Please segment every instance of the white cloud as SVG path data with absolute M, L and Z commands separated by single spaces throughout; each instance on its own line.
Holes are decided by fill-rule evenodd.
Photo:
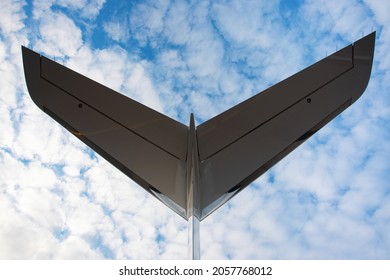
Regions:
M 79 13 L 82 17 L 86 18 L 91 19 L 95 18 L 103 7 L 106 0 L 33 0 L 33 15 L 35 19 L 39 19 L 45 16 L 46 13 L 50 11 L 53 6 L 57 6 L 69 9 L 74 12 Z
M 114 40 L 120 42 L 126 42 L 129 38 L 130 35 L 126 27 L 122 24 L 119 22 L 108 22 L 103 24 L 103 28 L 106 33 Z
M 336 120 L 254 183 L 201 223 L 201 254 L 205 259 L 330 258 L 388 258 L 390 253 L 389 216 L 389 165 L 388 124 L 390 116 L 386 92 L 390 81 L 387 46 L 390 38 L 387 15 L 377 0 L 366 1 L 369 7 L 355 1 L 339 1 L 305 2 L 290 13 L 288 29 L 275 3 L 248 2 L 244 4 L 220 1 L 187 4 L 180 2 L 137 3 L 127 9 L 130 16 L 118 12 L 117 23 L 124 17 L 130 24 L 116 25 L 113 17 L 104 19 L 102 25 L 95 21 L 100 10 L 105 8 L 104 1 L 41 1 L 33 2 L 33 19 L 25 19 L 24 2 L 8 1 L 10 9 L 2 13 L 0 51 L 0 122 L 2 126 L 0 143 L 0 258 L 87 259 L 113 258 L 124 259 L 173 259 L 186 257 L 187 223 L 101 158 L 90 154 L 84 145 L 39 110 L 31 101 L 24 86 L 19 44 L 29 36 L 35 49 L 52 57 L 57 55 L 65 65 L 143 103 L 187 122 L 190 110 L 203 121 L 321 57 L 337 43 L 359 39 L 362 31 L 368 32 L 372 25 L 379 26 L 376 62 L 369 88 L 361 99 Z M 121 42 L 121 47 L 113 45 L 102 47 L 83 41 L 85 35 L 97 26 L 103 26 L 113 39 Z M 135 44 L 129 54 L 125 47 L 129 35 Z M 146 45 L 147 51 L 139 57 Z
M 35 0 L 32 2 L 33 8 L 32 6 L 32 11 L 34 19 L 38 19 L 47 12 L 48 12 L 55 1 L 56 0 Z
M 370 7 L 379 26 L 376 27 L 378 34 L 378 39 L 376 48 L 377 50 L 375 55 L 381 59 L 376 59 L 379 68 L 387 74 L 383 80 L 382 84 L 387 85 L 390 80 L 390 55 L 388 51 L 388 46 L 390 43 L 390 15 L 386 12 L 389 10 L 390 2 L 386 1 L 367 0 L 367 5 Z
M 386 25 L 386 28 L 388 28 L 388 24 L 390 20 L 390 16 L 388 12 L 390 8 L 390 2 L 386 1 L 374 0 L 365 0 L 364 2 L 371 8 L 373 12 L 376 19 L 377 19 L 378 23 L 384 26 Z
M 47 239 L 48 236 L 44 233 L 27 217 L 18 213 L 18 211 L 14 209 L 14 204 L 2 195 L 0 197 L 0 206 L 2 215 L 0 217 L 2 225 L 0 229 L 0 244 L 2 249 L 0 252 L 0 258 L 4 259 L 27 258 L 29 259 L 34 257 L 38 250 L 36 245 L 43 239 Z M 4 213 L 8 213 L 5 216 Z
M 3 1 L 2 2 L 2 15 L 0 18 L 0 30 L 3 34 L 7 34 L 20 31 L 24 26 L 23 21 L 25 17 L 24 13 L 21 13 L 21 8 L 25 5 L 24 1 L 14 0 L 5 0 Z
M 189 21 L 189 14 L 188 8 L 189 8 L 187 3 L 183 1 L 177 1 L 172 4 L 169 8 L 165 17 L 166 19 L 164 26 L 164 32 L 171 43 L 181 45 L 187 43 L 188 39 L 191 29 Z
M 61 13 L 49 12 L 42 16 L 39 27 L 40 36 L 42 40 L 37 41 L 34 47 L 37 51 L 40 51 L 50 56 L 71 56 L 75 55 L 77 51 L 83 44 L 81 31 L 70 18 Z
M 148 43 L 154 48 L 158 48 L 160 42 L 159 38 L 165 27 L 167 18 L 169 21 L 169 15 L 167 14 L 170 3 L 170 0 L 165 0 L 161 1 L 144 1 L 141 3 L 137 3 L 134 8 L 130 12 L 130 17 L 127 12 L 123 15 L 124 19 L 122 22 L 127 22 L 127 19 L 129 19 L 129 25 L 128 27 L 131 31 L 131 37 L 138 40 L 141 45 Z
M 105 0 L 57 0 L 56 5 L 59 5 L 76 11 L 79 10 L 81 15 L 84 17 L 92 19 L 93 18 L 97 16 L 102 8 L 105 2 Z
M 278 17 L 276 13 L 267 15 L 270 12 L 277 8 L 277 3 L 253 1 L 248 5 L 248 3 L 231 1 L 217 1 L 212 4 L 212 8 L 215 13 L 211 16 L 216 20 L 217 27 L 220 31 L 222 36 L 233 45 L 239 48 L 270 48 L 275 40 L 269 31 L 277 29 L 279 26 L 272 26 L 275 19 L 274 16 Z
M 302 8 L 309 32 L 313 33 L 315 37 L 325 30 L 328 30 L 335 34 L 341 35 L 346 42 L 352 42 L 361 36 L 362 32 L 368 34 L 373 26 L 374 22 L 369 16 L 369 11 L 365 5 L 360 2 L 355 0 L 339 1 L 334 0 L 330 1 L 324 1 L 307 1 Z

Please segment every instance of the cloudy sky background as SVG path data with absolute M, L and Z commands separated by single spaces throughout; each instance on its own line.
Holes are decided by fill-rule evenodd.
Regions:
M 190 1 L 39 0 L 35 1 L 0 0 L 0 259 L 185 259 L 187 255 L 187 223 L 88 148 L 35 106 L 30 98 L 25 85 L 20 45 L 24 45 L 161 112 L 185 124 L 189 122 L 190 113 L 194 111 L 197 125 L 319 60 L 376 29 L 377 39 L 372 76 L 366 92 L 354 105 L 251 185 L 201 223 L 201 255 L 203 259 L 390 259 L 390 93 L 390 1 L 386 0 Z

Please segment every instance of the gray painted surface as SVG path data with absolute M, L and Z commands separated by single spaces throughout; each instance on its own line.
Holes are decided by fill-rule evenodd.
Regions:
M 29 92 L 34 102 L 45 112 L 141 186 L 159 199 L 184 218 L 202 220 L 266 171 L 354 102 L 362 95 L 369 81 L 374 54 L 375 32 L 363 38 L 219 115 L 196 127 L 192 115 L 190 126 L 186 126 L 67 68 L 22 46 L 25 75 Z

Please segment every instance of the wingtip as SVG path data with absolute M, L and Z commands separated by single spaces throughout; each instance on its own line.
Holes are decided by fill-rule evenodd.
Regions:
M 365 36 L 353 44 L 354 49 L 354 53 L 355 59 L 360 58 L 360 59 L 364 58 L 366 60 L 370 60 L 370 68 L 371 66 L 374 55 L 375 44 L 376 38 L 376 31 L 373 31 L 373 32 Z
M 31 98 L 38 107 L 42 108 L 39 99 L 39 94 L 42 90 L 40 80 L 40 55 L 32 50 L 22 45 L 21 47 L 22 51 L 22 55 L 24 72 L 26 85 Z
M 375 46 L 376 36 L 376 31 L 374 31 L 368 34 L 369 35 L 364 36 L 360 39 L 354 42 L 353 45 L 356 46 L 354 45 L 364 44 L 368 45 L 373 48 Z
M 34 60 L 37 58 L 35 57 L 40 57 L 40 55 L 27 47 L 26 47 L 22 45 L 21 44 L 21 48 L 23 61 L 24 66 L 26 67 L 29 62 L 29 61 Z
M 376 31 L 374 31 L 369 34 L 358 40 L 353 44 L 353 56 L 355 72 L 356 77 L 353 82 L 356 94 L 352 99 L 352 103 L 359 99 L 365 91 L 369 83 L 371 75 L 374 58 L 375 49 Z
M 23 45 L 21 45 L 21 47 L 23 58 L 29 54 L 31 54 L 33 51 L 25 46 Z
M 24 62 L 27 55 L 29 49 L 23 45 L 21 45 L 21 49 L 23 60 Z

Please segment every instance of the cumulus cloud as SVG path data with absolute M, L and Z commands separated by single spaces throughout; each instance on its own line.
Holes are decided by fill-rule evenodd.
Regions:
M 93 18 L 97 16 L 102 8 L 105 2 L 105 0 L 59 0 L 54 4 L 64 7 L 68 8 L 75 11 L 79 11 L 81 15 L 81 16 L 92 19 Z
M 128 40 L 130 35 L 124 26 L 119 22 L 105 22 L 103 26 L 104 31 L 115 41 L 124 42 Z
M 2 2 L 2 15 L 0 21 L 0 29 L 2 33 L 3 34 L 7 34 L 18 31 L 24 27 L 23 22 L 22 22 L 25 17 L 24 13 L 20 12 L 21 7 L 25 4 L 21 1 L 13 0 L 7 0 Z
M 56 258 L 150 258 L 158 258 L 158 252 L 165 254 L 165 249 L 174 248 L 169 244 L 159 251 L 154 241 L 158 232 L 154 231 L 151 222 L 141 223 L 153 214 L 147 211 L 143 213 L 148 216 L 143 219 L 139 217 L 139 225 L 123 223 L 122 219 L 127 220 L 136 213 L 128 212 L 127 205 L 133 201 L 135 205 L 149 197 L 135 186 L 131 187 L 127 179 L 106 163 L 104 165 L 121 179 L 114 179 L 111 174 L 95 168 L 98 161 L 84 146 L 34 106 L 23 85 L 23 77 L 19 44 L 17 53 L 13 54 L 11 40 L 0 44 L 3 77 L 1 87 L 2 94 L 1 111 L 2 126 L 1 143 L 1 185 L 2 207 L 9 209 L 0 216 L 3 226 L 0 234 L 2 247 L 1 258 Z M 126 56 L 123 51 L 98 50 L 94 51 L 83 45 L 81 30 L 72 19 L 60 12 L 50 10 L 52 3 L 44 4 L 45 13 L 39 13 L 38 34 L 29 35 L 35 40 L 34 47 L 49 56 L 63 56 L 72 58 L 63 60 L 72 67 L 78 60 L 76 70 L 87 73 L 101 82 L 119 90 L 124 85 L 124 67 L 132 66 L 133 62 L 126 66 Z M 160 214 L 167 213 L 173 216 L 162 204 L 149 198 L 156 205 L 151 205 L 150 209 L 163 208 Z M 2 36 L 9 38 L 16 35 L 16 30 L 2 29 Z M 135 79 L 141 82 L 144 78 L 143 66 L 139 65 Z M 137 239 L 131 238 L 131 232 L 134 228 L 141 237 Z M 138 196 L 130 192 L 126 199 L 126 192 L 132 189 L 138 190 Z M 113 232 L 113 226 L 117 223 L 121 225 L 117 232 Z M 101 188 L 100 182 L 106 182 L 107 189 Z M 131 248 L 132 253 L 137 245 L 139 249 L 132 254 L 127 249 Z M 115 213 L 107 214 L 119 208 L 119 215 Z M 20 19 L 24 13 L 20 6 Z M 41 139 L 32 135 L 42 135 Z M 116 189 L 109 191 L 117 183 Z M 134 86 L 130 81 L 127 86 Z M 122 199 L 123 205 L 117 202 Z M 113 63 L 116 56 L 117 64 Z M 94 185 L 84 184 L 89 182 Z
M 308 23 L 310 22 L 316 24 L 311 24 L 307 26 L 310 32 L 317 32 L 313 35 L 318 35 L 320 31 L 328 30 L 342 36 L 344 40 L 353 41 L 364 33 L 368 33 L 374 25 L 374 21 L 369 16 L 369 9 L 364 4 L 354 0 L 349 0 L 347 1 L 307 1 L 302 9 Z
M 58 7 L 65 8 L 71 11 L 76 13 L 84 18 L 91 19 L 95 18 L 103 7 L 105 3 L 105 0 L 41 0 L 37 1 L 33 1 L 33 5 L 32 10 L 34 18 L 38 19 L 45 15 L 49 11 L 51 11 L 52 7 Z
M 87 76 L 184 123 L 188 123 L 189 113 L 193 112 L 200 123 L 318 60 L 335 49 L 359 38 L 373 27 L 379 30 L 372 79 L 364 96 L 338 118 L 201 223 L 201 253 L 203 259 L 381 259 L 388 259 L 390 255 L 389 214 L 389 152 L 389 99 L 386 93 L 390 81 L 388 43 L 390 39 L 389 19 L 380 1 L 306 1 L 292 9 L 285 3 L 250 1 L 244 4 L 232 1 L 201 1 L 190 4 L 182 1 L 144 1 L 116 6 L 118 2 L 100 1 L 47 0 L 27 2 L 7 0 L 0 16 L 0 121 L 1 125 L 0 150 L 0 258 L 21 259 L 174 259 L 187 257 L 187 223 L 88 148 L 38 109 L 32 102 L 23 83 L 20 44 L 29 44 L 36 50 Z
M 35 45 L 36 49 L 52 57 L 57 56 L 73 56 L 82 45 L 82 36 L 80 28 L 76 26 L 72 19 L 61 13 L 55 12 L 49 12 L 44 15 L 41 20 L 39 24 L 39 30 L 41 38 Z

